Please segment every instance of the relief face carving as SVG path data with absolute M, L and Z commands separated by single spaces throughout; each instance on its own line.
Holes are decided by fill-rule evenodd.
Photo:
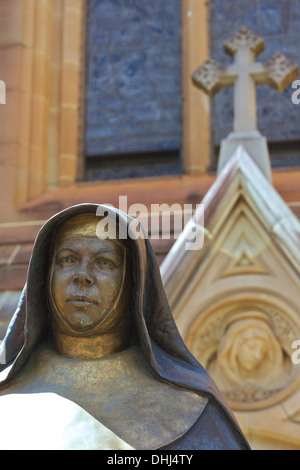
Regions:
M 224 390 L 228 391 L 241 386 L 247 383 L 261 387 L 272 388 L 277 387 L 285 383 L 289 376 L 291 368 L 291 364 L 289 359 L 268 323 L 268 319 L 262 315 L 258 315 L 257 312 L 246 312 L 243 314 L 234 315 L 226 329 L 225 335 L 221 338 L 216 352 L 216 356 L 209 365 L 209 371 L 218 381 L 219 386 Z
M 249 305 L 254 308 L 241 308 L 233 310 L 229 308 L 206 315 L 204 320 L 199 323 L 188 343 L 192 352 L 208 371 L 229 401 L 232 409 L 258 409 L 278 402 L 284 395 L 288 395 L 293 385 L 299 381 L 297 370 L 291 360 L 291 345 L 293 340 L 300 336 L 299 327 L 293 318 L 273 306 L 257 302 Z

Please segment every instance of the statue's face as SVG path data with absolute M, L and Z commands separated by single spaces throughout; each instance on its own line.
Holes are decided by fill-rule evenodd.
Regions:
M 57 315 L 67 327 L 76 332 L 86 332 L 105 322 L 120 294 L 124 277 L 124 265 L 125 261 L 124 248 L 118 243 L 112 240 L 101 240 L 97 238 L 79 237 L 60 240 L 56 246 L 54 263 L 52 269 L 50 286 L 52 301 L 55 305 Z

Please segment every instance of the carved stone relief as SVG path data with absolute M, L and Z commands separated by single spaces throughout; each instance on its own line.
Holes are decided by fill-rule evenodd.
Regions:
M 260 299 L 239 301 L 233 298 L 230 302 L 212 311 L 204 312 L 193 327 L 187 341 L 192 352 L 208 371 L 227 398 L 232 408 L 236 410 L 258 409 L 273 405 L 291 393 L 299 383 L 299 369 L 292 363 L 291 356 L 293 351 L 291 347 L 293 341 L 300 337 L 300 324 L 295 315 L 269 302 L 265 302 Z
M 192 75 L 192 79 L 194 84 L 202 88 L 209 96 L 213 96 L 220 90 L 221 86 L 220 81 L 220 77 L 222 74 L 222 68 L 220 64 L 212 59 L 207 59 L 202 66 L 198 67 Z
M 250 29 L 243 25 L 236 34 L 225 42 L 224 45 L 225 50 L 228 54 L 232 56 L 237 53 L 238 50 L 242 47 L 247 47 L 251 50 L 257 55 L 261 53 L 264 49 L 264 39 L 257 35 Z

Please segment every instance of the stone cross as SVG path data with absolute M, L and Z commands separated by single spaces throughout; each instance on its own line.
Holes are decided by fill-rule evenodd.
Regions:
M 222 87 L 234 86 L 234 118 L 233 131 L 221 144 L 218 171 L 221 171 L 238 145 L 242 144 L 253 158 L 267 177 L 271 180 L 271 171 L 270 160 L 266 140 L 257 130 L 256 91 L 256 84 L 268 84 L 281 92 L 298 76 L 298 67 L 296 63 L 288 59 L 281 52 L 276 52 L 270 60 L 265 64 L 257 62 L 256 58 L 264 49 L 264 40 L 243 25 L 236 35 L 224 43 L 225 51 L 234 58 L 234 63 L 225 67 L 210 58 L 192 74 L 192 80 L 195 85 L 203 90 L 210 96 L 216 94 Z
M 234 58 L 234 64 L 224 67 L 214 60 L 209 59 L 191 75 L 194 84 L 205 91 L 208 95 L 212 96 L 224 87 L 234 86 L 234 124 L 233 129 L 237 132 L 251 131 L 257 129 L 256 105 L 256 84 L 268 84 L 275 88 L 281 93 L 298 75 L 298 68 L 296 63 L 288 59 L 280 52 L 275 53 L 268 63 L 264 64 L 255 61 L 256 57 L 264 50 L 264 40 L 260 37 L 256 35 L 247 27 L 242 26 L 236 35 L 224 43 L 225 52 Z

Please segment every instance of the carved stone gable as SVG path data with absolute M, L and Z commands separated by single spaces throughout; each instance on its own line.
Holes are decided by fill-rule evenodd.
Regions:
M 256 431 L 256 426 L 267 435 L 275 430 L 283 439 L 290 440 L 299 430 L 295 421 L 284 424 L 282 413 L 283 404 L 289 403 L 290 413 L 298 413 L 299 407 L 293 397 L 300 397 L 300 366 L 292 363 L 293 341 L 300 339 L 300 305 L 299 301 L 300 283 L 300 223 L 244 149 L 239 147 L 202 201 L 204 205 L 205 242 L 201 250 L 189 252 L 184 249 L 185 239 L 178 239 L 161 266 L 162 278 L 176 322 L 183 338 L 194 355 L 206 368 L 225 395 L 247 435 L 247 421 L 253 420 L 252 436 Z M 264 420 L 264 413 L 271 408 L 275 410 L 273 421 Z

